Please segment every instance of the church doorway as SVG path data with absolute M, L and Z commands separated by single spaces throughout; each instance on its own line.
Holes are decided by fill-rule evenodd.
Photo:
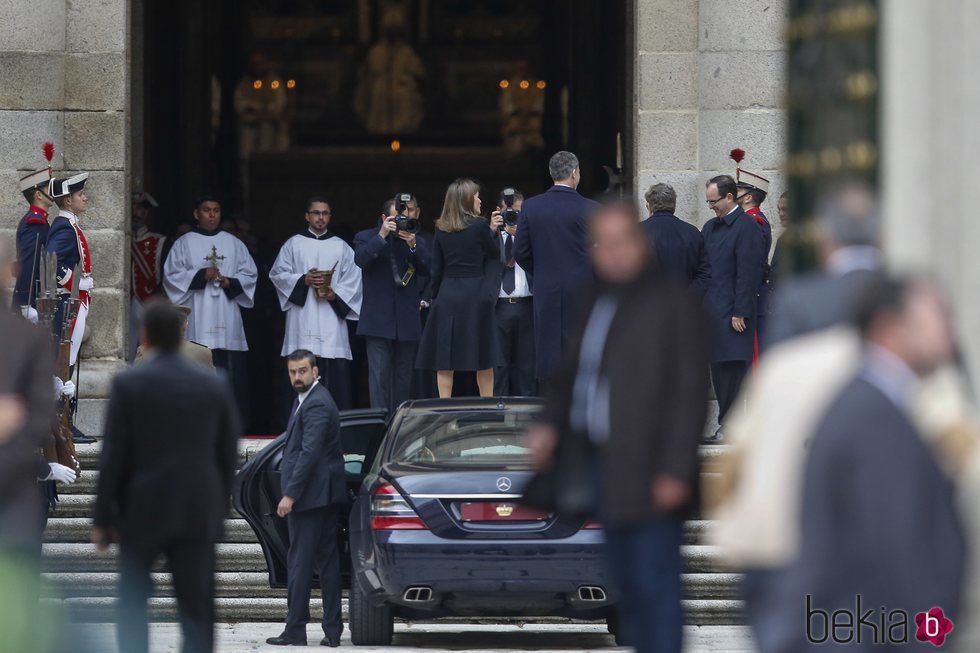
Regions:
M 398 191 L 418 196 L 425 230 L 431 231 L 447 184 L 460 175 L 478 179 L 488 200 L 510 185 L 530 196 L 548 187 L 547 156 L 561 148 L 576 152 L 583 164 L 582 193 L 595 196 L 611 186 L 605 166 L 631 177 L 633 47 L 632 32 L 633 0 L 285 0 L 133 0 L 133 186 L 158 198 L 157 228 L 171 236 L 188 227 L 193 197 L 205 191 L 221 196 L 227 225 L 251 246 L 260 270 L 269 268 L 283 242 L 302 227 L 306 197 L 327 195 L 333 211 L 332 230 L 349 242 L 355 232 L 375 225 L 384 200 Z M 264 416 L 260 396 L 276 397 L 281 320 L 273 288 L 266 282 L 250 318 L 255 405 L 252 432 L 273 431 L 278 424 L 277 407 Z M 357 405 L 368 404 L 361 380 L 354 392 Z

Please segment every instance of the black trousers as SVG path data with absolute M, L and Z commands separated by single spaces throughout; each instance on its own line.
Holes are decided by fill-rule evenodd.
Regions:
M 719 407 L 719 413 L 718 420 L 720 425 L 738 396 L 743 381 L 748 369 L 748 363 L 744 361 L 725 361 L 711 364 L 711 377 Z
M 414 365 L 418 345 L 418 341 L 401 341 L 384 338 L 366 337 L 365 341 L 368 364 L 370 407 L 387 409 L 390 413 L 402 403 L 410 398 Z
M 118 622 L 117 631 L 120 651 L 143 653 L 148 651 L 148 625 L 147 602 L 154 590 L 150 574 L 153 563 L 161 553 L 166 557 L 173 577 L 174 589 L 183 636 L 182 652 L 187 653 L 211 653 L 214 643 L 214 584 L 215 546 L 213 542 L 201 539 L 177 539 L 152 546 L 120 545 L 120 585 L 117 609 Z
M 287 600 L 288 610 L 285 631 L 286 636 L 295 639 L 306 639 L 306 625 L 310 619 L 310 600 L 314 569 L 319 574 L 323 607 L 322 627 L 325 637 L 339 639 L 343 630 L 341 611 L 341 583 L 338 544 L 338 508 L 333 506 L 290 512 L 287 519 L 290 541 L 287 556 Z
M 536 390 L 535 367 L 535 352 L 533 322 L 533 301 L 512 303 L 499 299 L 495 309 L 499 337 L 505 364 L 494 369 L 494 395 L 499 396 L 534 396 Z
M 411 399 L 417 399 L 436 398 L 438 395 L 435 372 L 431 370 L 424 370 L 416 368 L 413 372 L 412 378 Z M 425 308 L 420 311 L 421 322 L 423 332 L 425 327 L 430 309 Z
M 250 426 L 250 413 L 249 380 L 247 361 L 248 352 L 242 351 L 232 351 L 220 349 L 212 349 L 212 356 L 215 367 L 224 373 L 230 385 L 240 416 L 243 429 L 248 433 Z

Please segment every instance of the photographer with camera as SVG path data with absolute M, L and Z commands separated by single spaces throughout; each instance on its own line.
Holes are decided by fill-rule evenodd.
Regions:
M 428 274 L 430 255 L 426 241 L 418 236 L 420 226 L 415 198 L 410 193 L 400 193 L 385 203 L 377 227 L 359 232 L 354 239 L 355 264 L 362 269 L 363 298 L 357 334 L 365 337 L 368 363 L 370 403 L 372 408 L 384 408 L 390 411 L 409 398 L 416 350 L 421 335 L 420 306 L 423 287 L 420 276 Z
M 532 278 L 514 260 L 514 246 L 519 213 L 523 203 L 523 195 L 513 188 L 506 188 L 501 192 L 497 204 L 497 212 L 503 221 L 503 227 L 499 233 L 501 252 L 498 297 L 495 310 L 497 326 L 504 363 L 496 368 L 494 378 L 494 395 L 499 396 L 532 396 L 536 393 L 534 329 L 532 294 Z

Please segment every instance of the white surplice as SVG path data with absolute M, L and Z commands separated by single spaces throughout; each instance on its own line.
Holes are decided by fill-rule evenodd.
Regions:
M 353 249 L 340 238 L 327 234 L 318 237 L 308 231 L 289 239 L 283 246 L 270 272 L 270 279 L 276 287 L 282 310 L 286 312 L 286 327 L 282 353 L 283 357 L 298 349 L 307 349 L 320 358 L 352 359 L 346 320 L 358 320 L 362 297 L 360 268 L 355 265 Z M 341 302 L 336 304 L 342 314 L 349 310 L 343 318 L 329 301 L 316 298 L 314 288 L 306 286 L 303 278 L 311 269 L 334 270 L 330 286 Z
M 226 231 L 213 233 L 196 230 L 182 236 L 175 241 L 164 266 L 164 286 L 171 302 L 191 307 L 187 335 L 188 339 L 213 349 L 244 351 L 248 350 L 240 309 L 253 307 L 257 276 L 256 265 L 244 243 Z M 214 250 L 217 254 L 219 271 L 222 277 L 237 280 L 243 292 L 231 299 L 223 288 L 207 281 L 203 289 L 191 289 L 194 280 L 200 270 L 212 266 L 206 258 L 211 257 Z

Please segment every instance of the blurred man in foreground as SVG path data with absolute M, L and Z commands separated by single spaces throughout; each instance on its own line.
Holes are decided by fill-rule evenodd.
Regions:
M 909 624 L 907 638 L 917 637 L 916 615 L 936 607 L 954 623 L 958 620 L 965 564 L 965 540 L 954 498 L 954 487 L 914 421 L 914 399 L 923 379 L 953 360 L 954 346 L 951 325 L 943 298 L 934 286 L 921 280 L 881 279 L 870 285 L 859 303 L 855 320 L 863 343 L 862 362 L 856 375 L 832 404 L 812 437 L 804 476 L 800 554 L 783 579 L 788 589 L 784 595 L 797 609 L 786 611 L 774 651 L 797 651 L 821 642 L 833 625 L 821 617 L 839 610 L 854 611 L 859 618 L 865 609 L 887 612 L 889 625 L 899 619 L 892 611 L 902 611 Z M 864 641 L 852 650 L 905 650 L 900 631 L 890 628 L 875 638 L 863 623 L 854 621 L 854 630 L 863 629 Z M 834 637 L 846 637 L 834 629 Z
M 682 564 L 680 550 L 684 518 L 696 504 L 695 491 L 699 472 L 698 445 L 705 420 L 708 378 L 707 324 L 696 299 L 685 287 L 665 278 L 651 263 L 650 249 L 633 208 L 616 205 L 602 209 L 590 220 L 591 252 L 598 283 L 586 302 L 588 319 L 555 383 L 540 424 L 528 433 L 528 445 L 541 472 L 529 485 L 524 494 L 527 502 L 563 513 L 600 517 L 605 528 L 612 576 L 620 591 L 618 602 L 623 640 L 641 652 L 679 653 L 682 643 L 681 576 Z
M 146 309 L 142 328 L 144 342 L 156 352 L 152 359 L 115 377 L 106 416 L 105 437 L 101 459 L 92 540 L 103 553 L 111 542 L 119 542 L 120 588 L 118 606 L 118 636 L 121 651 L 140 653 L 148 650 L 147 601 L 154 590 L 150 572 L 157 557 L 166 556 L 172 573 L 185 653 L 213 651 L 215 543 L 221 539 L 234 474 L 240 425 L 234 401 L 225 381 L 178 355 L 185 317 L 170 305 L 158 304 Z

